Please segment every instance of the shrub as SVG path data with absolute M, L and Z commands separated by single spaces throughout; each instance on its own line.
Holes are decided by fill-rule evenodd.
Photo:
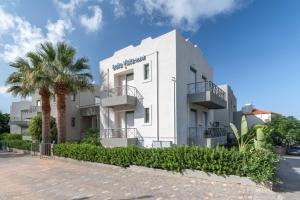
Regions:
M 99 136 L 100 134 L 99 135 L 99 131 L 100 130 L 91 128 L 89 129 L 85 132 L 85 134 L 83 138 L 80 142 L 80 143 L 87 144 L 91 144 L 100 146 L 101 145 Z
M 257 182 L 275 181 L 276 167 L 279 160 L 277 156 L 271 152 L 260 150 L 251 152 L 249 151 L 243 151 L 241 152 L 235 149 L 226 149 L 223 147 L 219 147 L 212 149 L 204 147 L 195 146 L 191 147 L 185 146 L 177 146 L 169 148 L 159 149 L 152 148 L 148 149 L 131 146 L 129 147 L 107 148 L 100 147 L 88 144 L 74 144 L 67 143 L 63 144 L 54 145 L 53 151 L 54 155 L 64 157 L 80 160 L 110 164 L 125 167 L 133 165 L 169 170 L 181 172 L 185 169 L 199 170 L 218 174 L 231 175 L 246 176 Z
M 0 140 L 10 141 L 11 140 L 22 140 L 22 136 L 23 135 L 19 134 L 4 133 L 0 135 Z
M 31 119 L 29 125 L 29 133 L 31 136 L 33 140 L 41 141 L 42 139 L 42 116 L 39 114 Z M 51 117 L 50 126 L 51 138 L 51 142 L 57 142 L 57 132 L 56 121 L 54 117 Z
M 5 141 L 6 142 L 8 146 L 8 147 L 13 148 L 25 150 L 31 150 L 31 141 L 17 140 L 3 140 L 1 141 L 0 142 L 2 147 L 2 145 Z

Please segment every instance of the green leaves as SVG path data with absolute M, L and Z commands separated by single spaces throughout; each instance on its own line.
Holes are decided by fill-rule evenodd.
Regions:
M 242 116 L 241 129 L 241 135 L 244 136 L 248 133 L 248 127 L 246 117 L 245 115 Z
M 217 174 L 232 175 L 247 176 L 258 182 L 263 182 L 275 180 L 276 167 L 279 161 L 277 156 L 271 152 L 267 151 L 253 151 L 255 152 L 245 151 L 241 152 L 234 149 L 226 149 L 223 147 L 219 147 L 212 149 L 204 147 L 195 146 L 191 147 L 185 146 L 175 146 L 175 147 L 159 149 L 153 148 L 146 149 L 133 146 L 113 148 L 105 148 L 88 144 L 77 144 L 66 143 L 54 145 L 53 151 L 55 156 L 67 157 L 75 159 L 127 167 L 131 165 L 135 165 L 161 169 L 181 172 L 186 169 L 200 170 Z
M 236 127 L 233 123 L 230 123 L 230 126 L 237 140 L 240 141 L 240 135 L 237 128 Z

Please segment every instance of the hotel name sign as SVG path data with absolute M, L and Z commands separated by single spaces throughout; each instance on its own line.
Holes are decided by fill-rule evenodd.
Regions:
M 125 67 L 126 68 L 128 66 L 132 65 L 136 63 L 142 62 L 142 61 L 146 60 L 146 56 L 142 56 L 135 58 L 131 59 L 127 59 L 120 63 L 114 64 L 113 63 L 112 68 L 114 71 Z

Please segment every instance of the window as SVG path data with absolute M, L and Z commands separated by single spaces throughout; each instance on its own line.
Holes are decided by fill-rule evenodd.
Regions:
M 207 81 L 207 77 L 203 75 L 202 76 L 203 81 Z
M 99 96 L 95 96 L 95 104 L 100 104 L 100 97 Z
M 71 126 L 74 127 L 76 126 L 76 119 L 77 118 L 73 117 L 71 119 Z
M 150 108 L 145 108 L 145 114 L 144 119 L 144 123 L 150 123 Z
M 76 94 L 74 92 L 71 97 L 72 102 L 73 101 L 76 101 Z
M 37 106 L 41 106 L 41 101 L 39 100 L 37 100 L 36 103 Z
M 144 65 L 144 80 L 148 80 L 149 78 L 149 76 L 150 68 L 148 63 Z

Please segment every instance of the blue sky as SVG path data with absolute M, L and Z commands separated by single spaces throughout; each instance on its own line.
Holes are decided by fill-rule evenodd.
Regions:
M 23 56 L 26 51 L 34 49 L 39 43 L 48 40 L 55 42 L 65 40 L 77 49 L 80 56 L 87 56 L 96 82 L 98 82 L 99 73 L 98 64 L 100 60 L 109 56 L 115 51 L 131 44 L 137 44 L 144 38 L 150 36 L 155 37 L 176 28 L 186 37 L 201 48 L 214 70 L 215 75 L 214 80 L 217 84 L 229 83 L 238 99 L 239 108 L 246 103 L 252 103 L 258 108 L 295 116 L 300 118 L 299 90 L 300 82 L 300 1 L 296 0 L 192 0 L 71 0 L 64 1 L 58 0 L 0 0 L 0 110 L 8 113 L 11 102 L 18 99 L 13 97 L 5 92 L 5 81 L 8 75 L 12 72 L 8 63 L 18 56 Z

